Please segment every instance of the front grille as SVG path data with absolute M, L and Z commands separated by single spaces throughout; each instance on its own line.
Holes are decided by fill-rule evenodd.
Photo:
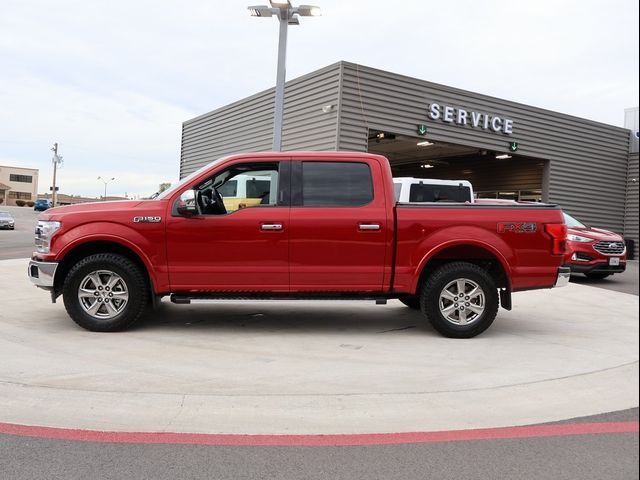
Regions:
M 606 255 L 622 255 L 625 251 L 625 243 L 618 241 L 600 241 L 593 245 L 593 248 L 600 253 Z

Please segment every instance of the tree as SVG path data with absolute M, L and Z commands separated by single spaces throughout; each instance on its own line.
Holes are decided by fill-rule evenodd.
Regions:
M 158 193 L 161 193 L 171 187 L 171 183 L 167 182 L 163 182 L 165 183 L 160 183 L 159 186 Z

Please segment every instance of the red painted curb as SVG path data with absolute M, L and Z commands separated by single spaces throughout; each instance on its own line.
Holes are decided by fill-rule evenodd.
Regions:
M 155 432 L 123 432 L 101 431 L 32 426 L 4 423 L 0 423 L 0 434 L 75 441 L 111 443 L 168 444 L 212 445 L 223 446 L 347 446 L 468 441 L 479 440 L 528 438 L 639 432 L 639 421 L 625 421 L 627 422 L 582 423 L 524 426 L 462 430 L 425 432 L 358 434 L 306 435 L 262 435 Z

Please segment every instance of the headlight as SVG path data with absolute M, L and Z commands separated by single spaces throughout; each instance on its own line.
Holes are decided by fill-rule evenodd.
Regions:
M 38 221 L 38 223 L 35 232 L 35 244 L 37 252 L 42 253 L 49 253 L 50 249 L 50 243 L 51 239 L 54 234 L 61 226 L 60 222 L 56 221 Z
M 570 241 L 585 243 L 593 242 L 595 240 L 594 239 L 582 236 L 570 234 L 566 238 Z

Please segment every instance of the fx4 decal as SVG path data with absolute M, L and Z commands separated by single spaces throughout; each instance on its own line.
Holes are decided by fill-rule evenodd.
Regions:
M 497 224 L 497 233 L 535 233 L 537 229 L 537 223 L 525 223 L 505 222 L 501 222 Z

